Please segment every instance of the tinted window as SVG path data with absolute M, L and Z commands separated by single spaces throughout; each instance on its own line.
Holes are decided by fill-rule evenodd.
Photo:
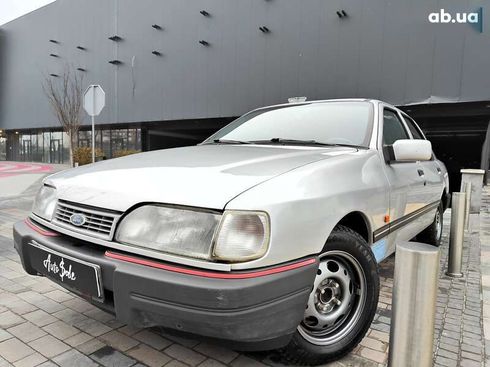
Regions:
M 384 145 L 392 145 L 396 140 L 403 139 L 409 139 L 408 134 L 402 123 L 395 112 L 385 109 L 384 112 L 383 140 Z
M 371 137 L 372 123 L 372 105 L 368 102 L 327 102 L 286 106 L 251 112 L 239 118 L 205 141 L 211 143 L 214 139 L 248 141 L 264 141 L 276 138 L 302 140 L 314 140 L 321 143 L 368 146 Z
M 417 127 L 415 123 L 410 117 L 406 116 L 404 116 L 404 118 L 411 132 L 414 139 L 424 140 L 422 139 L 424 139 L 422 135 Z

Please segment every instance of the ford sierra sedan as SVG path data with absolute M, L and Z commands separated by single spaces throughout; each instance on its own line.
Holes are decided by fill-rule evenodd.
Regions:
M 414 239 L 437 246 L 441 240 L 443 213 L 449 202 L 448 175 L 444 164 L 435 157 L 431 145 L 413 119 L 399 109 L 377 100 L 345 99 L 283 104 L 257 109 L 235 120 L 199 145 L 143 153 L 75 168 L 49 176 L 44 180 L 28 218 L 14 225 L 14 241 L 26 273 L 47 277 L 125 322 L 140 327 L 160 326 L 173 332 L 211 340 L 241 350 L 278 350 L 287 362 L 302 364 L 321 364 L 348 354 L 361 341 L 372 321 L 377 307 L 379 288 L 378 264 L 395 251 L 395 243 Z

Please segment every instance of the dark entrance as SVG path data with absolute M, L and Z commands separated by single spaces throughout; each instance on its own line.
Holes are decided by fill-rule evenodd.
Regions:
M 481 157 L 490 118 L 490 102 L 470 102 L 466 103 L 454 103 L 427 105 L 419 105 L 400 107 L 416 120 L 428 138 L 432 143 L 434 152 L 439 159 L 445 163 L 449 173 L 451 191 L 459 191 L 461 179 L 460 169 L 464 168 L 489 169 L 488 164 Z

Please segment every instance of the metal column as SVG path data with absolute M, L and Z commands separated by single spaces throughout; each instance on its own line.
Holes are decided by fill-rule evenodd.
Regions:
M 449 252 L 448 269 L 446 274 L 453 277 L 461 277 L 462 275 L 461 269 L 462 265 L 462 257 L 464 236 L 465 220 L 465 215 L 467 202 L 465 193 L 458 193 L 454 192 L 452 196 L 451 223 L 450 230 Z
M 397 245 L 396 251 L 395 270 L 393 292 L 393 312 L 390 335 L 389 365 L 393 367 L 432 367 L 433 353 L 433 345 L 438 276 L 439 270 L 439 252 L 438 248 L 425 244 L 413 242 L 404 242 Z

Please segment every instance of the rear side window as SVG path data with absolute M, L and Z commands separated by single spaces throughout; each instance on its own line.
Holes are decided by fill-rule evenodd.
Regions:
M 396 140 L 405 139 L 409 139 L 408 133 L 402 123 L 397 114 L 393 111 L 385 109 L 383 115 L 384 119 L 383 126 L 383 145 L 392 145 Z
M 425 140 L 417 126 L 413 119 L 407 116 L 404 116 L 404 118 L 410 130 L 414 139 Z

